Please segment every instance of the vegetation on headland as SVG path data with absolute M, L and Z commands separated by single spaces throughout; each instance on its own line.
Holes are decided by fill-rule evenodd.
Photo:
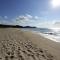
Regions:
M 26 26 L 14 25 L 10 25 L 0 24 L 0 28 L 10 28 L 8 27 L 15 28 L 35 28 L 37 27 L 31 26 Z

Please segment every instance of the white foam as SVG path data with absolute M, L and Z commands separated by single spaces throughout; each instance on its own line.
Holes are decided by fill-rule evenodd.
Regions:
M 38 34 L 44 37 L 56 42 L 60 42 L 60 34 L 58 34 L 58 36 L 48 34 L 44 34 L 40 32 L 28 30 L 21 29 L 25 31 L 30 31 L 35 34 Z
M 44 34 L 39 32 L 33 31 L 33 32 L 42 36 L 51 40 L 55 41 L 56 42 L 60 42 L 60 36 L 56 36 L 47 34 Z

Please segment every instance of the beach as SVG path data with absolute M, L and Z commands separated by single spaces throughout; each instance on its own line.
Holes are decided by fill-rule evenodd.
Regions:
M 17 28 L 0 28 L 0 60 L 60 60 L 60 43 L 52 41 L 53 40 L 49 40 L 49 39 L 42 36 L 38 34 L 33 33 L 29 31 L 22 31 L 21 29 Z

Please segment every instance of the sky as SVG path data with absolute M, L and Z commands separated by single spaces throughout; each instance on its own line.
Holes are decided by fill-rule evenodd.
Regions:
M 0 23 L 5 24 L 10 24 L 17 25 L 15 24 L 20 25 L 26 26 L 27 25 L 31 26 L 42 27 L 54 28 L 57 27 L 55 28 L 60 28 L 60 0 L 0 0 Z

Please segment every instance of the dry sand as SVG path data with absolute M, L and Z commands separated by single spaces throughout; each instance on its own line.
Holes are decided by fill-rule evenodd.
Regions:
M 15 28 L 0 28 L 0 60 L 60 60 L 60 43 L 57 43 L 52 41 L 37 34 L 31 33 L 33 32 L 27 32 L 19 30 L 21 29 Z

